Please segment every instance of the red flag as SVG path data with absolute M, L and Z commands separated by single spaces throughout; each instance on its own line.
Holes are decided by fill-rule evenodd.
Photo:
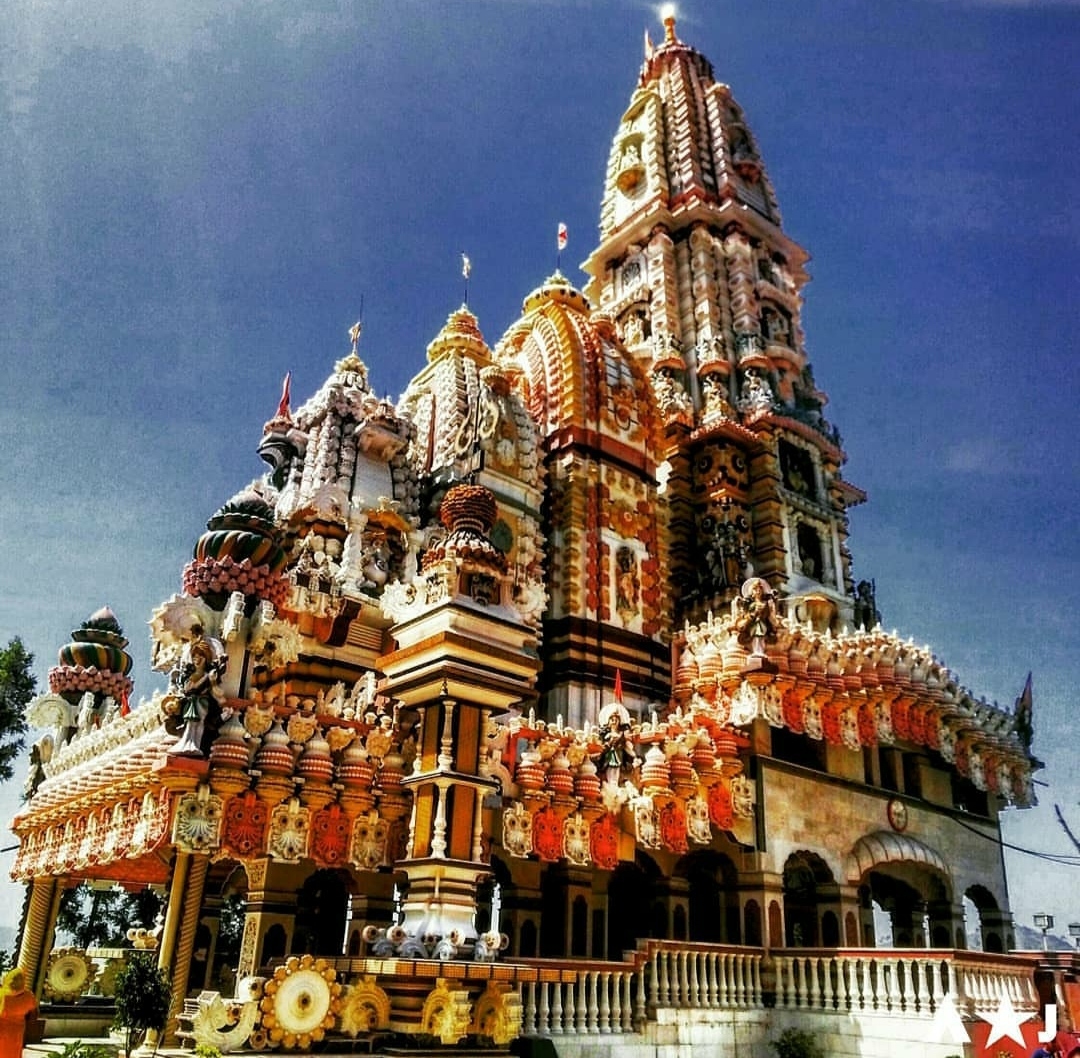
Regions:
M 616 670 L 614 685 L 614 697 L 617 702 L 622 703 L 623 699 L 623 691 L 622 684 L 621 669 Z
M 290 415 L 291 373 L 287 372 L 283 382 L 282 393 L 276 415 L 279 418 L 288 418 Z
M 560 222 L 558 226 L 557 237 L 557 246 L 560 251 L 566 248 L 568 240 L 568 231 L 565 223 Z

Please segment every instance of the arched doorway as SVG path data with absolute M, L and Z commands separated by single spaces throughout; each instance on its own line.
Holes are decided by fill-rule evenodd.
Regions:
M 657 884 L 661 877 L 659 869 L 652 859 L 639 851 L 634 863 L 621 863 L 611 874 L 608 884 L 607 958 L 614 961 L 621 960 L 624 951 L 633 950 L 641 938 L 666 936 L 666 931 L 658 932 L 659 924 L 654 913 L 658 903 Z
M 790 855 L 785 864 L 783 878 L 785 942 L 788 947 L 816 947 L 823 943 L 820 924 L 823 904 L 835 905 L 838 897 L 836 883 L 831 870 L 821 857 L 804 850 Z
M 341 955 L 344 949 L 346 919 L 351 882 L 346 872 L 334 869 L 319 869 L 309 876 L 298 894 L 292 954 Z
M 953 905 L 953 886 L 946 861 L 936 850 L 906 835 L 882 831 L 866 835 L 853 846 L 845 868 L 849 885 L 858 885 L 864 932 L 875 936 L 879 946 L 952 948 L 955 944 L 957 929 L 962 926 L 960 909 Z
M 889 917 L 892 947 L 925 947 L 929 945 L 927 914 L 927 902 L 919 889 L 903 878 L 898 876 L 895 870 L 872 871 L 868 876 L 867 881 L 873 899 Z
M 964 900 L 966 935 L 969 945 L 986 952 L 1001 953 L 1005 951 L 1005 919 L 993 894 L 982 885 L 973 885 L 964 893 Z
M 689 854 L 678 861 L 674 874 L 687 879 L 689 908 L 688 939 L 693 942 L 714 943 L 739 943 L 741 933 L 736 869 L 729 857 L 710 849 L 702 849 Z

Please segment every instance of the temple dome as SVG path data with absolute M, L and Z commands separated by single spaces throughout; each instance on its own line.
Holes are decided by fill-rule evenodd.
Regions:
M 482 364 L 490 362 L 491 352 L 484 340 L 478 324 L 477 317 L 463 304 L 459 309 L 450 314 L 445 325 L 428 346 L 427 351 L 428 362 L 432 362 L 444 355 L 455 353 L 466 355 Z
M 525 377 L 530 411 L 543 437 L 570 426 L 597 431 L 637 450 L 650 463 L 654 452 L 655 407 L 652 392 L 643 370 L 621 344 L 608 314 L 595 313 L 587 298 L 557 271 L 524 299 L 522 317 L 510 327 L 495 349 L 500 364 L 515 364 Z

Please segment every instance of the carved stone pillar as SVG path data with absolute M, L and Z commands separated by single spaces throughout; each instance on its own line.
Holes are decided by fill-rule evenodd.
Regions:
M 51 946 L 62 890 L 54 876 L 44 876 L 33 879 L 17 964 L 24 972 L 28 986 L 36 995 L 40 994 L 47 945 Z
M 187 988 L 196 933 L 199 922 L 201 906 L 209 863 L 208 856 L 197 855 L 192 858 L 188 866 L 186 886 L 184 892 L 179 925 L 171 968 L 172 995 L 169 1014 L 163 1041 L 169 1046 L 176 1042 L 177 1017 L 181 1011 Z
M 289 875 L 280 871 L 283 865 L 261 860 L 247 864 L 249 886 L 244 926 L 237 972 L 238 979 L 255 973 L 270 958 L 282 958 L 291 951 L 295 929 L 297 902 L 296 886 L 289 884 Z M 272 944 L 267 946 L 267 936 L 273 931 Z
M 175 992 L 175 981 L 171 974 L 185 901 L 185 893 L 191 870 L 193 854 L 178 851 L 175 858 L 162 932 L 158 950 L 157 967 L 169 974 Z M 151 1029 L 147 1033 L 143 1048 L 154 1050 L 169 1036 L 172 1024 L 172 1010 L 170 1006 L 170 1017 L 167 1021 L 164 1034 Z

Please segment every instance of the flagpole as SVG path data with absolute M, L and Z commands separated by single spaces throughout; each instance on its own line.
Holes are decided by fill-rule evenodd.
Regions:
M 462 275 L 464 279 L 464 306 L 468 307 L 468 283 L 471 272 L 471 261 L 463 250 L 460 255 L 462 264 Z

